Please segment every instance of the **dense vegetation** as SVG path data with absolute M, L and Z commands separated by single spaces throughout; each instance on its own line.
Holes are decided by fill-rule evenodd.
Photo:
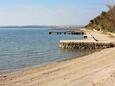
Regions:
M 115 34 L 115 6 L 112 7 L 111 6 L 108 12 L 103 12 L 98 16 L 92 20 L 90 20 L 90 22 L 86 27 L 86 28 L 91 29 L 102 30 L 103 31 L 110 32 L 114 32 Z

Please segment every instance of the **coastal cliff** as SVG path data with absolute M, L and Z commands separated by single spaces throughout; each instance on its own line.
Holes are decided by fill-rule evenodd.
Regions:
M 91 22 L 87 25 L 85 27 L 89 29 L 94 29 L 99 31 L 100 30 L 106 32 L 114 32 L 115 34 L 115 6 L 109 6 L 109 11 L 108 12 L 104 12 L 104 11 L 98 16 L 95 18 L 89 21 Z

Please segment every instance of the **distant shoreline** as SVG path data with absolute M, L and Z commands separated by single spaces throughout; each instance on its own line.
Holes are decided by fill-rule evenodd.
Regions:
M 67 25 L 68 26 L 64 25 L 57 26 L 55 25 L 56 26 L 50 25 L 52 26 L 48 25 L 50 26 L 46 25 L 25 25 L 23 26 L 0 26 L 0 28 L 84 28 L 84 26 L 82 25 L 75 25 L 77 26 Z

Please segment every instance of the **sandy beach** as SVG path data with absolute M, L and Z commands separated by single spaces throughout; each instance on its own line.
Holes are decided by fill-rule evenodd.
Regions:
M 0 86 L 115 86 L 115 48 L 108 48 L 110 49 L 105 49 L 98 52 L 93 53 L 89 55 L 81 57 L 68 60 L 59 62 L 57 62 L 40 67 L 37 67 L 11 73 L 7 74 L 1 74 L 0 77 Z M 100 41 L 108 41 L 115 42 L 115 38 L 108 35 L 104 34 L 101 32 L 87 31 L 88 33 L 93 34 L 94 37 Z

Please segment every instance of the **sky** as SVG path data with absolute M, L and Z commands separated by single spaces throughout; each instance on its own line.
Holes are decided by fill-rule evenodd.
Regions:
M 115 0 L 0 0 L 0 26 L 11 25 L 86 25 L 90 20 L 98 15 L 103 11 L 107 11 L 108 10 L 107 5 L 115 3 Z

